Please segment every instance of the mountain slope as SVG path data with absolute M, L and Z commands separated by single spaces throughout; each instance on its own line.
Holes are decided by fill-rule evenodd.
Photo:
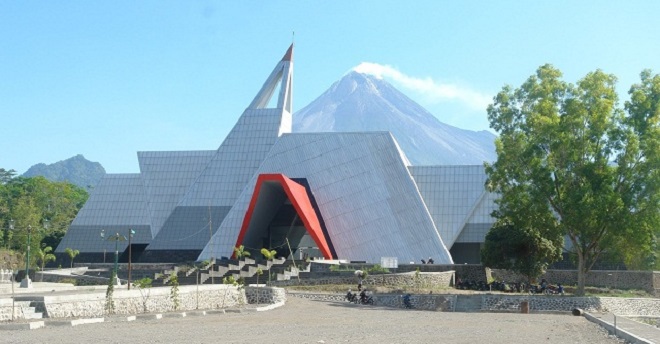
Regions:
M 26 177 L 42 176 L 51 181 L 66 181 L 86 189 L 89 187 L 93 187 L 98 183 L 105 173 L 105 170 L 99 162 L 92 162 L 84 158 L 84 156 L 79 154 L 71 158 L 48 165 L 41 163 L 32 166 L 22 175 Z
M 495 136 L 486 130 L 478 132 L 457 128 L 441 122 L 426 110 L 385 81 L 372 76 L 355 72 L 351 72 L 332 85 L 328 90 L 293 116 L 293 132 L 344 132 L 367 131 L 391 131 L 413 165 L 446 165 L 481 164 L 485 161 L 494 161 L 496 157 L 494 143 Z

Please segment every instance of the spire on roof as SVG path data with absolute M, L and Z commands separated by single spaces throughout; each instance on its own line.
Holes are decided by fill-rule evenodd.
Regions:
M 294 43 L 292 43 L 291 46 L 290 46 L 282 59 L 282 61 L 292 61 L 293 57 L 293 51 Z
M 278 63 L 248 108 L 257 109 L 262 109 L 267 107 L 277 88 L 279 87 L 277 103 L 276 108 L 282 109 L 291 114 L 292 110 L 293 63 L 292 59 L 294 43 L 292 43 L 283 58 Z

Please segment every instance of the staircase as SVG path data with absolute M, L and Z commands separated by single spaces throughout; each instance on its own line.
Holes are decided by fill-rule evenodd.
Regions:
M 43 312 L 36 312 L 37 306 L 35 301 L 27 301 L 15 301 L 14 306 L 14 320 L 22 320 L 43 319 Z M 12 313 L 11 302 L 9 302 L 7 308 L 7 303 L 3 302 L 3 306 L 0 310 L 0 321 L 12 321 Z
M 244 258 L 240 260 L 226 260 L 217 262 L 213 261 L 205 266 L 199 267 L 174 267 L 174 269 L 155 274 L 155 280 L 162 279 L 163 284 L 167 284 L 173 274 L 177 274 L 182 271 L 186 274 L 179 279 L 179 284 L 197 284 L 197 278 L 192 275 L 199 272 L 199 283 L 203 284 L 214 278 L 222 279 L 227 276 L 231 276 L 236 280 L 242 278 L 246 284 L 250 284 L 257 283 L 257 272 L 260 268 L 265 276 L 260 276 L 258 281 L 262 283 L 268 280 L 268 273 L 275 277 L 276 280 L 289 280 L 292 278 L 298 277 L 301 272 L 309 272 L 310 266 L 308 263 L 304 269 L 294 266 L 286 266 L 286 259 L 283 258 L 265 261 L 258 263 L 253 259 L 249 258 Z
M 309 272 L 310 270 L 311 264 L 307 264 L 307 266 L 303 269 L 301 269 L 295 266 L 289 266 L 289 268 L 284 270 L 283 273 L 278 273 L 277 276 L 277 280 L 280 281 L 285 280 L 289 280 L 293 277 L 298 277 L 301 272 Z
M 482 303 L 482 295 L 457 295 L 455 308 L 454 311 L 457 312 L 477 312 L 481 311 Z

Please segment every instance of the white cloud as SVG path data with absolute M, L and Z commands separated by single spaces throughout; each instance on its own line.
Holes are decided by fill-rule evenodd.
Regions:
M 438 82 L 428 77 L 424 78 L 419 78 L 406 75 L 391 66 L 368 62 L 364 62 L 352 69 L 357 72 L 372 75 L 381 79 L 389 79 L 406 88 L 419 93 L 426 97 L 432 101 L 438 101 L 451 100 L 460 102 L 473 109 L 478 110 L 485 110 L 492 101 L 492 96 L 457 85 Z

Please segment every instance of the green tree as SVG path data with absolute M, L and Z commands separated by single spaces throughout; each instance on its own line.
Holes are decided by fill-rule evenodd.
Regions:
M 249 251 L 245 250 L 244 245 L 240 245 L 240 246 L 234 248 L 234 255 L 236 259 L 240 259 L 245 257 L 249 257 L 251 255 Z
M 0 184 L 5 184 L 9 182 L 16 174 L 16 171 L 12 169 L 8 170 L 7 170 L 4 168 L 0 168 Z
M 262 248 L 260 251 L 260 252 L 265 260 L 271 261 L 275 259 L 276 257 L 277 252 L 274 250 L 270 250 L 266 248 Z M 271 280 L 271 273 L 269 269 L 268 278 L 268 283 L 270 286 Z
M 497 159 L 493 164 L 486 164 L 488 190 L 501 196 L 497 201 L 499 208 L 493 215 L 499 220 L 509 221 L 515 227 L 552 234 L 550 240 L 556 235 L 565 235 L 570 241 L 569 250 L 576 256 L 578 268 L 577 294 L 584 294 L 585 275 L 604 252 L 621 253 L 627 248 L 635 247 L 634 253 L 619 254 L 629 264 L 645 260 L 649 268 L 654 262 L 634 257 L 651 257 L 659 221 L 660 155 L 659 109 L 660 97 L 660 77 L 654 76 L 648 71 L 642 72 L 642 83 L 630 88 L 631 100 L 626 102 L 625 111 L 619 107 L 615 86 L 616 78 L 599 70 L 589 73 L 575 85 L 561 81 L 562 73 L 550 65 L 543 65 L 516 90 L 507 85 L 496 96 L 487 111 L 491 127 L 500 134 L 496 141 Z
M 179 289 L 179 285 L 178 276 L 175 270 L 170 276 L 169 282 L 168 283 L 171 287 L 170 294 L 170 298 L 172 301 L 174 310 L 178 310 L 180 306 Z
M 560 260 L 562 256 L 562 236 L 555 233 L 544 233 L 536 228 L 523 228 L 514 226 L 508 223 L 496 223 L 486 236 L 484 247 L 481 252 L 481 260 L 484 265 L 492 268 L 512 270 L 525 276 L 530 284 L 534 282 L 540 275 L 544 273 L 550 263 Z M 547 238 L 555 235 L 552 239 Z
M 37 262 L 39 265 L 42 272 L 42 273 L 41 277 L 43 281 L 43 272 L 46 264 L 51 261 L 56 261 L 56 256 L 51 252 L 53 251 L 52 247 L 48 246 L 46 246 L 42 244 L 42 247 L 35 251 L 35 254 L 37 258 Z
M 148 312 L 148 301 L 150 294 L 150 289 L 152 286 L 153 281 L 150 277 L 145 277 L 141 279 L 134 282 L 134 285 L 137 287 L 140 292 L 142 298 L 143 308 L 143 312 L 146 313 Z
M 31 252 L 38 250 L 40 246 L 41 236 L 43 232 L 41 230 L 39 212 L 34 199 L 26 195 L 19 197 L 16 201 L 12 211 L 15 222 L 15 228 L 12 236 L 11 247 L 16 250 L 25 251 L 27 247 L 28 237 L 28 232 L 29 230 Z
M 108 284 L 106 292 L 106 297 L 105 310 L 107 314 L 114 314 L 115 310 L 114 295 L 114 287 L 116 279 L 117 278 L 115 270 L 113 269 L 111 273 L 111 276 L 108 282 Z
M 88 198 L 88 194 L 85 190 L 67 182 L 51 182 L 42 177 L 34 177 L 30 178 L 9 176 L 0 182 L 0 224 L 4 230 L 2 237 L 3 246 L 21 250 L 25 249 L 26 235 L 22 230 L 30 225 L 38 232 L 37 240 L 33 240 L 36 249 L 40 246 L 40 241 L 53 248 L 58 245 L 68 226 L 73 220 Z M 12 240 L 8 227 L 9 219 L 15 220 L 17 230 L 14 236 L 16 240 Z M 47 229 L 45 223 L 49 224 Z
M 73 268 L 73 266 L 74 258 L 80 253 L 79 250 L 74 250 L 70 248 L 65 248 L 65 252 L 70 258 L 71 268 Z

